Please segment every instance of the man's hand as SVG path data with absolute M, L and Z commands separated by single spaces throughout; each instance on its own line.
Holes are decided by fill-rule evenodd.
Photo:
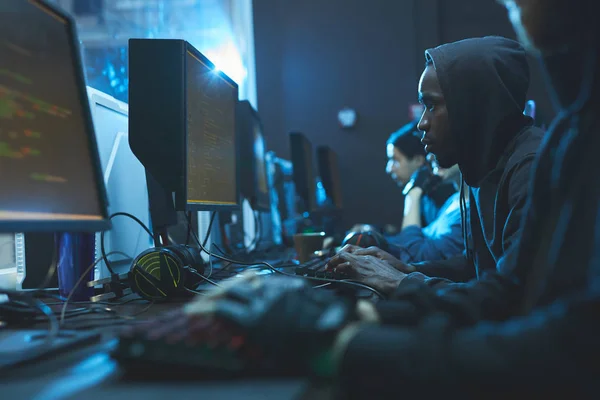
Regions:
M 345 245 L 339 252 L 346 252 L 362 256 L 372 256 L 388 263 L 396 269 L 404 273 L 410 273 L 415 271 L 414 266 L 405 263 L 399 260 L 389 253 L 377 247 L 373 246 L 367 248 L 363 248 L 353 245 Z M 335 268 L 337 261 L 338 263 L 339 258 L 333 257 L 329 265 L 330 269 Z
M 427 165 L 420 168 L 414 173 L 409 181 L 404 188 L 403 193 L 405 195 L 409 194 L 413 189 L 420 188 L 425 195 L 437 184 L 441 181 L 441 178 L 433 174 L 433 173 L 428 165 Z
M 365 284 L 387 295 L 392 293 L 407 275 L 399 271 L 387 262 L 370 255 L 357 255 L 350 252 L 339 252 L 336 256 L 332 257 L 328 265 L 329 268 L 334 270 L 334 272 L 342 274 L 349 278 Z

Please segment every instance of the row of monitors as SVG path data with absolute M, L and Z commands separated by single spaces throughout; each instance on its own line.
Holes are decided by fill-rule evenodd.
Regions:
M 52 230 L 57 231 L 100 231 L 110 227 L 107 210 L 106 177 L 100 162 L 86 90 L 74 22 L 68 15 L 42 0 L 5 0 L 0 18 L 0 35 L 4 40 L 0 47 L 0 185 L 4 188 L 0 203 L 0 231 Z M 162 220 L 165 214 L 179 210 L 238 209 L 240 193 L 251 198 L 257 208 L 268 209 L 269 198 L 264 165 L 265 148 L 260 119 L 248 102 L 238 102 L 238 86 L 186 41 L 134 39 L 129 42 L 129 143 L 131 150 L 145 168 L 147 178 L 153 222 Z M 296 189 L 309 211 L 316 208 L 311 146 L 303 135 L 292 134 L 291 139 Z M 322 176 L 324 186 L 339 199 L 339 179 L 336 171 Z M 333 165 L 333 152 L 326 149 L 319 159 L 319 165 Z
M 313 148 L 311 143 L 307 137 L 301 133 L 294 132 L 290 134 L 290 141 L 291 159 L 293 166 L 293 176 L 297 194 L 302 203 L 301 206 L 302 211 L 307 212 L 316 211 L 320 209 L 342 209 L 343 207 L 341 183 L 340 178 L 337 155 L 332 149 L 327 146 L 320 146 L 316 148 L 317 163 L 320 180 L 326 195 L 326 200 L 325 207 L 317 201 L 316 184 L 316 178 L 313 166 Z

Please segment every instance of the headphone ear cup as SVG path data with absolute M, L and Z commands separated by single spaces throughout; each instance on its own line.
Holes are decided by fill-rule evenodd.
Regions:
M 152 301 L 161 301 L 169 299 L 175 296 L 175 294 L 184 288 L 185 280 L 185 275 L 183 269 L 184 264 L 178 254 L 166 248 L 152 248 L 140 254 L 133 262 L 129 274 L 129 282 L 131 290 L 139 295 L 143 298 Z
M 376 244 L 374 245 L 376 246 L 382 250 L 387 251 L 389 250 L 388 242 L 384 235 L 383 235 L 378 232 L 372 231 L 370 234 L 373 238 Z
M 183 261 L 183 273 L 186 277 L 186 287 L 193 290 L 197 285 L 203 281 L 203 277 L 205 270 L 205 266 L 201 254 L 201 250 L 194 247 L 183 245 L 179 245 L 177 246 L 173 246 L 173 250 L 177 252 L 181 257 Z
M 183 245 L 173 246 L 172 250 L 176 251 L 181 257 L 183 262 L 183 266 L 189 266 L 199 272 L 197 273 L 204 274 L 204 261 L 201 255 L 201 250 L 197 248 L 189 246 Z
M 203 258 L 201 254 L 202 250 L 198 248 L 186 246 L 186 250 L 188 251 L 190 262 L 190 266 L 195 269 L 201 274 L 204 274 L 205 270 L 205 263 Z

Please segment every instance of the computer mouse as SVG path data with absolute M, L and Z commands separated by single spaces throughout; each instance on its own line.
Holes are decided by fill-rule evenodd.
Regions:
M 377 247 L 385 251 L 388 249 L 388 245 L 387 241 L 382 234 L 376 231 L 372 230 L 365 230 L 358 232 L 349 232 L 346 236 L 342 242 L 342 246 L 349 244 L 365 248 L 373 246 Z

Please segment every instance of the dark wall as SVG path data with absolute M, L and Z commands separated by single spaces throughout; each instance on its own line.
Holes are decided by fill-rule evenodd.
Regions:
M 408 121 L 408 106 L 415 102 L 418 79 L 424 64 L 423 52 L 427 47 L 468 37 L 494 34 L 514 36 L 506 14 L 493 0 L 370 0 L 307 0 L 295 2 L 280 0 L 255 0 L 254 5 L 254 19 L 258 106 L 264 125 L 267 146 L 281 156 L 289 158 L 289 131 L 305 132 L 314 145 L 329 145 L 337 151 L 339 158 L 347 224 L 358 222 L 383 223 L 400 221 L 402 204 L 400 191 L 385 174 L 385 142 L 389 134 Z M 358 127 L 351 131 L 340 130 L 337 123 L 337 111 L 346 106 L 356 109 L 359 115 Z
M 407 13 L 412 11 L 403 1 L 328 0 L 324 1 L 311 0 L 294 2 L 278 0 L 262 0 L 254 2 L 258 106 L 264 126 L 267 146 L 281 156 L 289 158 L 289 131 L 299 131 L 305 133 L 314 145 L 329 145 L 338 153 L 345 206 L 345 215 L 352 215 L 351 221 L 382 222 L 400 219 L 401 207 L 390 206 L 402 202 L 400 191 L 385 174 L 385 142 L 388 135 L 408 120 L 408 104 L 416 99 L 415 64 L 412 57 L 415 51 L 413 26 Z M 352 107 L 359 113 L 358 127 L 351 131 L 344 131 L 338 127 L 337 112 L 345 106 Z

